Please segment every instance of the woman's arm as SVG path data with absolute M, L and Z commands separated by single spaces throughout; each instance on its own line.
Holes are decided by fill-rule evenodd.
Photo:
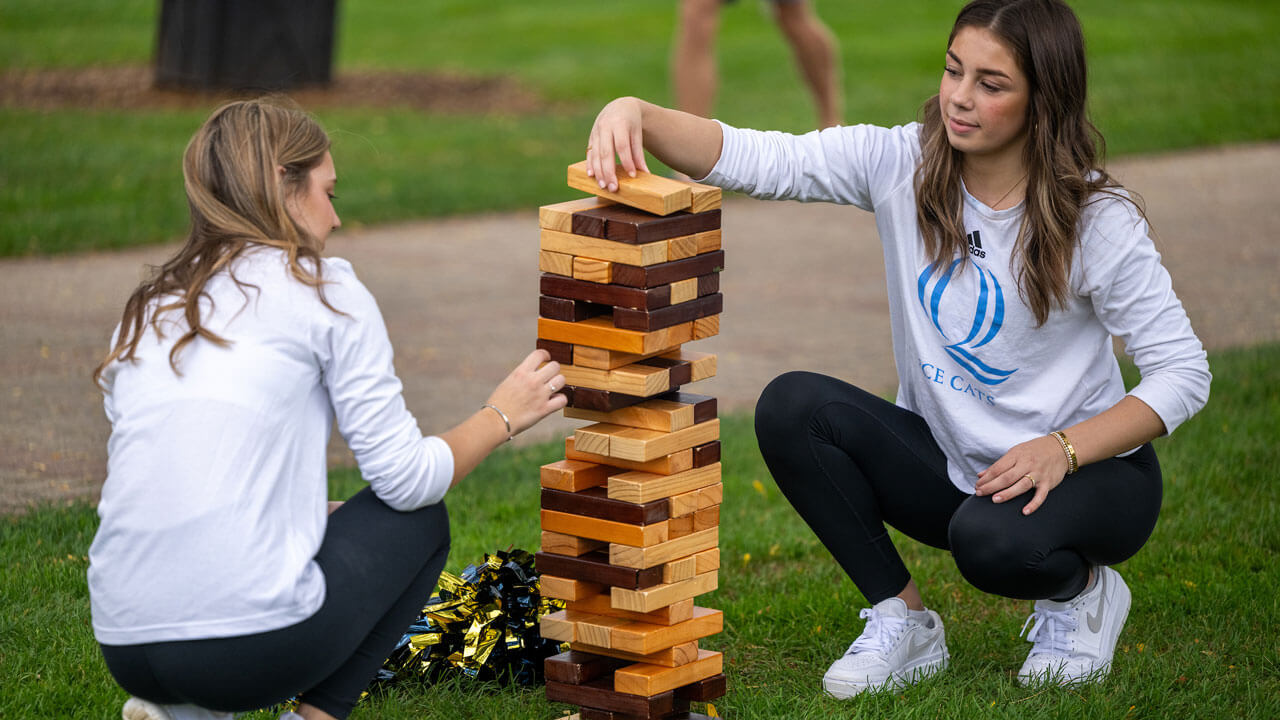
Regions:
M 668 166 L 691 177 L 700 178 L 710 173 L 720 156 L 722 139 L 720 127 L 715 121 L 652 104 L 634 97 L 621 97 L 607 104 L 597 116 L 590 133 L 586 157 L 588 174 L 596 179 L 600 186 L 612 192 L 617 190 L 617 175 L 614 157 L 618 158 L 624 171 L 634 177 L 637 170 L 648 172 L 644 154 L 646 149 Z

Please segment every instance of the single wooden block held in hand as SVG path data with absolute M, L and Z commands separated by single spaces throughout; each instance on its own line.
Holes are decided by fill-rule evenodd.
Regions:
M 668 215 L 679 210 L 688 209 L 692 204 L 692 190 L 687 183 L 639 171 L 633 179 L 621 166 L 617 166 L 618 191 L 614 192 L 601 188 L 596 180 L 587 175 L 585 160 L 571 165 L 567 169 L 567 183 L 569 187 L 610 199 L 659 215 Z
M 615 691 L 647 697 L 674 689 L 723 672 L 723 655 L 718 652 L 700 650 L 696 661 L 674 668 L 666 668 L 658 666 L 634 665 L 618 669 L 614 675 L 614 687 Z

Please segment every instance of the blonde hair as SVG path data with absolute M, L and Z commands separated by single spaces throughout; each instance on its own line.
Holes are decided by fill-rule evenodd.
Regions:
M 183 160 L 184 185 L 192 221 L 183 247 L 163 265 L 151 268 L 151 277 L 140 284 L 126 302 L 114 347 L 93 373 L 94 382 L 100 384 L 103 372 L 113 361 L 132 361 L 148 321 L 160 336 L 159 319 L 169 311 L 181 311 L 187 327 L 169 353 L 170 366 L 178 374 L 177 357 L 183 347 L 199 337 L 224 347 L 230 343 L 203 326 L 199 301 L 210 278 L 224 269 L 251 245 L 271 246 L 286 251 L 291 275 L 315 289 L 326 306 L 333 309 L 324 298 L 319 241 L 289 215 L 287 201 L 308 189 L 311 170 L 321 163 L 330 146 L 329 138 L 313 118 L 281 97 L 227 103 L 213 112 L 187 145 Z M 165 299 L 157 305 L 148 320 L 148 307 Z

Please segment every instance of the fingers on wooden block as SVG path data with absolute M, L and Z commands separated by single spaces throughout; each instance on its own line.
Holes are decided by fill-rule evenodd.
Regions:
M 602 584 L 555 576 L 544 572 L 539 575 L 540 591 L 543 596 L 570 602 L 580 601 L 589 598 L 600 597 L 600 593 L 605 592 L 608 588 Z
M 690 208 L 692 204 L 692 191 L 688 183 L 666 178 L 637 170 L 635 177 L 630 177 L 621 167 L 617 165 L 617 192 L 612 192 L 601 188 L 595 179 L 587 175 L 585 160 L 568 166 L 566 180 L 570 187 L 650 212 L 659 215 L 666 215 Z
M 639 471 L 625 471 L 612 474 L 608 479 L 608 494 L 610 498 L 629 502 L 642 503 L 685 493 L 721 482 L 721 463 L 714 464 L 670 474 L 661 474 Z M 690 464 L 692 461 L 692 451 L 690 450 Z
M 647 429 L 600 423 L 578 429 L 575 434 L 575 444 L 586 452 L 609 457 L 611 462 L 615 459 L 636 462 L 646 462 L 717 439 L 719 435 L 719 419 L 714 419 L 672 432 L 664 432 Z
M 637 472 L 644 477 L 628 478 L 627 483 L 641 483 L 648 475 L 669 476 L 685 472 L 693 468 L 693 449 L 683 450 L 646 462 L 639 462 L 579 451 L 576 448 L 573 436 L 566 439 L 566 458 L 590 463 L 605 464 L 622 469 L 614 473 Z M 634 500 L 627 496 L 616 496 L 610 491 L 610 498 L 633 502 L 643 502 L 665 496 L 655 495 L 644 500 Z M 720 480 L 718 473 L 714 481 Z
M 610 565 L 607 553 L 595 552 L 576 557 L 540 552 L 535 554 L 535 562 L 539 572 L 549 573 L 555 576 L 624 589 L 634 590 L 661 585 L 662 572 L 660 567 L 641 569 Z
M 573 365 L 562 366 L 561 371 L 569 385 L 579 388 L 585 388 L 625 394 L 645 398 L 669 392 L 690 380 L 692 376 L 692 365 L 686 361 L 650 358 L 612 370 L 604 370 Z M 585 403 L 585 397 L 575 397 L 575 405 Z
M 605 548 L 607 544 L 605 541 L 580 537 L 544 529 L 541 534 L 541 551 L 577 557 L 592 552 L 598 551 Z M 573 494 L 558 491 L 543 489 L 544 495 L 549 492 L 569 495 Z
M 723 672 L 723 655 L 718 652 L 699 650 L 697 659 L 692 662 L 672 668 L 653 665 L 639 664 L 618 669 L 614 674 L 614 689 L 618 692 L 643 696 L 648 696 L 673 690 L 677 688 Z
M 540 466 L 540 481 L 541 487 L 570 492 L 577 492 L 586 488 L 606 485 L 610 474 L 618 473 L 618 468 L 579 459 L 567 459 Z M 692 466 L 692 453 L 690 453 L 690 466 Z
M 678 346 L 693 339 L 693 329 L 694 321 L 648 332 L 636 331 L 618 328 L 608 319 L 598 317 L 576 322 L 570 322 L 538 318 L 538 337 L 555 341 L 638 354 L 652 354 L 664 349 Z
M 715 590 L 718 586 L 717 571 L 711 571 L 694 576 L 691 580 L 634 589 L 615 586 L 610 589 L 611 603 L 615 608 L 640 612 L 649 612 L 678 601 L 695 597 Z

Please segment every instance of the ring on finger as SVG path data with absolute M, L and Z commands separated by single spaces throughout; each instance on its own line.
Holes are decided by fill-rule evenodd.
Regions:
M 1033 476 L 1029 474 L 1025 474 L 1023 477 L 1029 481 L 1032 489 L 1036 489 L 1036 481 Z
M 556 393 L 558 391 L 557 390 L 553 383 L 549 381 L 547 384 L 547 386 L 552 394 Z

